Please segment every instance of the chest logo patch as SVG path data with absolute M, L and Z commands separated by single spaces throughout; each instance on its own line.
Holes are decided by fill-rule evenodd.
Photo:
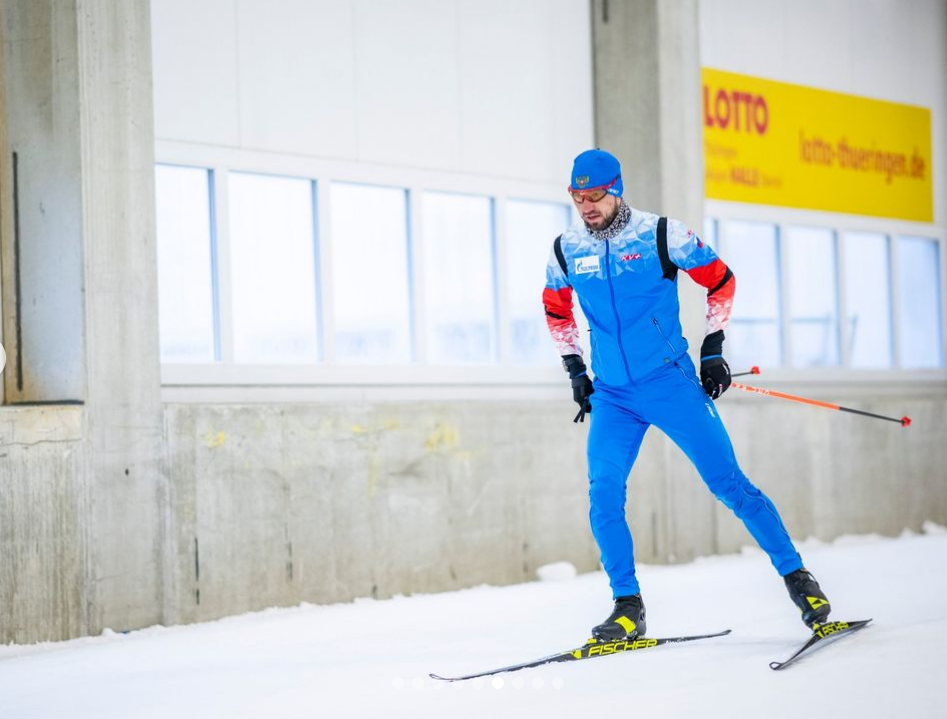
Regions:
M 600 258 L 596 255 L 592 255 L 590 256 L 580 257 L 574 258 L 576 274 L 582 274 L 597 273 L 600 268 Z
M 641 253 L 634 253 L 632 254 L 625 254 L 620 257 L 621 261 L 632 261 L 641 259 Z

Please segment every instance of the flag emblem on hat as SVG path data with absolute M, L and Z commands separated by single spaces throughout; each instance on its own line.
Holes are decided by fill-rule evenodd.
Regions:
M 590 179 L 589 176 L 580 176 L 575 178 L 576 186 L 580 188 L 584 187 L 588 184 Z

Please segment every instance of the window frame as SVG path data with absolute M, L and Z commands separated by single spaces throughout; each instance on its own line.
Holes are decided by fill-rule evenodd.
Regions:
M 716 229 L 713 251 L 726 262 L 725 249 L 721 251 L 725 230 L 729 238 L 731 223 L 742 222 L 748 224 L 764 224 L 772 227 L 775 250 L 774 255 L 776 263 L 775 272 L 778 284 L 776 288 L 776 328 L 779 345 L 776 352 L 780 362 L 779 366 L 770 368 L 772 370 L 782 370 L 788 367 L 787 358 L 791 356 L 791 348 L 787 343 L 790 334 L 783 329 L 788 326 L 788 315 L 790 311 L 788 295 L 786 291 L 786 271 L 787 259 L 783 229 L 776 223 L 761 220 L 732 217 L 723 220 L 707 214 L 704 220 L 705 226 L 708 218 L 714 221 Z M 727 348 L 725 344 L 723 353 L 727 355 Z M 736 321 L 731 316 L 731 324 Z M 739 278 L 737 287 L 739 293 Z
M 404 195 L 405 223 L 405 280 L 407 284 L 407 333 L 409 365 L 419 364 L 417 339 L 420 331 L 415 324 L 418 314 L 416 310 L 417 300 L 417 289 L 413 287 L 415 244 L 412 237 L 411 190 L 403 185 L 382 185 L 374 183 L 333 179 L 331 180 L 313 180 L 313 185 L 317 190 L 320 185 L 325 187 L 324 204 L 320 206 L 317 193 L 313 198 L 314 225 L 316 232 L 317 279 L 323 278 L 317 286 L 317 293 L 323 314 L 327 314 L 324 303 L 326 296 L 336 297 L 334 293 L 326 290 L 328 282 L 330 291 L 334 273 L 329 271 L 323 272 L 322 267 L 325 263 L 320 260 L 320 251 L 324 257 L 327 252 L 331 259 L 334 250 L 331 239 L 331 214 L 332 210 L 331 197 L 333 185 L 345 185 L 396 191 Z M 320 356 L 320 363 L 335 364 L 338 360 L 335 345 L 336 334 L 335 330 L 336 320 L 333 301 L 332 317 L 320 317 L 320 326 L 325 326 L 328 322 L 332 332 L 332 342 L 331 353 L 323 352 Z M 327 221 L 325 234 L 321 233 L 316 225 L 322 213 L 326 213 Z M 350 366 L 369 365 L 371 363 L 358 362 Z M 402 366 L 402 363 L 383 366 Z M 329 261 L 328 268 L 335 266 Z M 327 362 L 327 357 L 331 357 L 331 362 Z
M 498 214 L 496 236 L 501 222 L 504 242 L 497 242 L 495 249 L 497 268 L 497 299 L 499 310 L 499 317 L 502 322 L 501 331 L 505 333 L 503 340 L 504 353 L 500 360 L 504 366 L 538 368 L 547 365 L 535 365 L 514 361 L 513 356 L 512 329 L 511 322 L 513 315 L 509 301 L 510 292 L 509 273 L 512 267 L 508 253 L 508 246 L 505 240 L 509 229 L 509 204 L 537 204 L 559 206 L 563 209 L 566 217 L 563 230 L 579 220 L 574 202 L 553 202 L 513 196 L 504 197 L 502 216 Z M 583 314 L 577 298 L 575 298 L 573 310 L 580 336 L 587 336 L 588 324 Z M 550 353 L 551 365 L 558 366 L 561 361 L 556 354 Z M 545 313 L 537 313 L 539 319 L 545 324 Z M 551 250 L 552 242 L 548 242 L 547 254 Z M 539 267 L 540 272 L 544 271 L 545 267 Z M 498 285 L 503 282 L 502 288 Z
M 894 314 L 895 304 L 893 278 L 896 271 L 896 253 L 893 248 L 895 235 L 889 232 L 880 231 L 869 233 L 861 229 L 857 230 L 848 227 L 836 236 L 838 286 L 838 307 L 840 327 L 839 335 L 841 343 L 839 358 L 841 366 L 857 372 L 890 371 L 900 367 L 895 331 L 897 320 Z M 851 339 L 848 318 L 848 287 L 845 277 L 845 265 L 847 248 L 846 233 L 859 232 L 867 234 L 876 234 L 883 237 L 888 271 L 886 278 L 889 299 L 887 320 L 889 329 L 888 346 L 892 367 L 885 369 L 861 369 L 851 367 Z
M 206 169 L 211 179 L 211 224 L 216 257 L 216 304 L 220 348 L 217 362 L 187 364 L 161 363 L 162 394 L 164 401 L 313 401 L 335 397 L 414 398 L 460 397 L 520 399 L 535 398 L 562 399 L 563 372 L 557 367 L 516 366 L 509 362 L 509 314 L 506 305 L 506 201 L 527 200 L 557 204 L 572 209 L 562 185 L 335 160 L 158 139 L 154 163 Z M 228 184 L 231 171 L 310 181 L 313 188 L 313 198 L 317 317 L 321 355 L 318 364 L 236 364 L 233 349 L 233 296 Z M 396 188 L 406 190 L 413 360 L 409 366 L 336 364 L 331 241 L 331 184 L 335 182 Z M 423 202 L 425 192 L 481 196 L 491 201 L 495 357 L 488 365 L 429 366 L 426 327 Z M 557 351 L 550 340 L 549 353 Z
M 792 306 L 793 294 L 789 285 L 791 261 L 790 256 L 791 248 L 790 229 L 811 230 L 825 230 L 829 237 L 831 254 L 833 262 L 833 279 L 834 283 L 832 301 L 836 329 L 834 336 L 836 363 L 812 367 L 813 371 L 835 367 L 851 369 L 842 356 L 842 334 L 843 312 L 841 293 L 844 289 L 842 273 L 842 258 L 839 246 L 841 242 L 841 231 L 831 227 L 798 224 L 793 222 L 777 226 L 777 234 L 779 241 L 781 263 L 780 272 L 780 281 L 782 285 L 786 312 L 784 334 L 789 342 L 788 348 L 783 357 L 783 367 L 801 369 L 793 361 L 792 324 L 799 319 L 794 316 Z
M 944 292 L 945 263 L 942 255 L 945 243 L 933 237 L 915 232 L 908 233 L 898 232 L 889 236 L 889 255 L 897 256 L 900 264 L 901 258 L 900 239 L 913 239 L 923 241 L 934 241 L 937 247 L 939 269 L 938 274 L 938 295 L 940 302 L 939 315 L 941 336 L 940 357 L 941 362 L 947 367 L 947 353 L 944 348 L 947 343 L 944 333 L 944 328 L 947 324 L 947 320 L 944 316 L 945 301 Z M 899 270 L 901 266 L 897 265 L 892 268 L 891 282 L 895 292 L 899 289 L 897 282 L 898 275 L 893 273 Z M 900 331 L 893 340 L 897 342 L 896 347 L 900 367 L 901 355 L 901 336 Z M 894 315 L 892 320 L 896 325 L 899 321 L 899 315 Z
M 876 386 L 877 391 L 892 393 L 891 382 L 902 388 L 913 383 L 947 382 L 947 366 L 934 369 L 906 369 L 901 364 L 900 348 L 901 329 L 897 321 L 901 289 L 898 284 L 898 259 L 897 236 L 908 235 L 924 238 L 938 242 L 939 256 L 940 307 L 942 356 L 947 358 L 947 292 L 944 285 L 947 273 L 944 251 L 947 244 L 947 231 L 938 225 L 887 218 L 879 218 L 712 200 L 704 200 L 705 218 L 716 220 L 718 248 L 723 262 L 727 260 L 728 223 L 746 221 L 767 223 L 775 226 L 780 248 L 780 264 L 779 271 L 782 315 L 780 321 L 783 367 L 766 370 L 767 383 L 781 385 L 811 385 L 831 384 Z M 838 336 L 840 365 L 834 367 L 812 368 L 793 368 L 788 361 L 791 356 L 789 309 L 788 264 L 786 254 L 786 229 L 791 226 L 816 227 L 833 232 L 836 256 L 835 273 L 839 328 Z M 887 369 L 861 369 L 851 367 L 848 347 L 847 304 L 844 270 L 845 252 L 844 236 L 846 232 L 876 233 L 885 236 L 889 260 L 888 281 L 891 298 L 890 308 L 892 367 Z M 744 368 L 731 368 L 736 372 Z
M 215 302 L 220 345 L 218 362 L 202 364 L 161 363 L 162 399 L 167 402 L 297 402 L 366 399 L 378 400 L 443 399 L 564 400 L 560 368 L 511 365 L 506 289 L 508 281 L 506 203 L 513 199 L 559 204 L 570 208 L 570 218 L 578 217 L 560 183 L 536 182 L 292 155 L 158 139 L 154 163 L 206 169 L 211 182 L 212 240 L 216 257 Z M 726 223 L 732 220 L 774 223 L 781 241 L 787 224 L 830 228 L 836 233 L 836 270 L 841 366 L 814 370 L 784 367 L 766 371 L 767 386 L 845 387 L 848 394 L 900 393 L 909 389 L 930 393 L 932 381 L 947 391 L 947 369 L 919 370 L 900 368 L 896 235 L 924 236 L 939 242 L 941 342 L 947 345 L 947 231 L 938 225 L 709 200 L 704 201 L 705 216 L 716 221 L 718 249 L 726 262 Z M 318 314 L 321 363 L 308 365 L 250 365 L 233 363 L 233 306 L 228 207 L 228 174 L 232 171 L 302 179 L 312 182 Z M 409 265 L 415 362 L 408 366 L 335 364 L 331 243 L 327 241 L 331 225 L 330 185 L 332 181 L 400 188 L 407 190 Z M 493 199 L 494 281 L 497 321 L 497 361 L 486 366 L 429 366 L 425 333 L 418 330 L 426 326 L 423 272 L 423 195 L 425 191 L 482 195 Z M 849 368 L 842 239 L 845 231 L 877 232 L 888 237 L 893 369 L 873 370 Z M 788 307 L 783 306 L 780 329 L 784 356 L 788 356 Z M 786 261 L 779 268 L 781 285 L 786 288 Z
M 412 231 L 421 235 L 425 234 L 423 209 L 424 195 L 439 195 L 460 196 L 487 201 L 489 220 L 489 237 L 487 242 L 492 285 L 489 294 L 492 305 L 490 319 L 493 324 L 492 344 L 488 361 L 465 364 L 461 363 L 445 365 L 437 365 L 425 364 L 426 367 L 436 366 L 455 367 L 459 369 L 482 366 L 496 367 L 507 365 L 508 345 L 507 310 L 504 297 L 502 310 L 500 291 L 498 285 L 501 279 L 498 263 L 498 250 L 499 246 L 498 229 L 497 195 L 467 191 L 446 191 L 426 186 L 415 199 L 421 209 L 419 216 L 422 223 Z M 417 328 L 417 332 L 425 337 L 425 354 L 418 364 L 430 361 L 430 325 L 426 324 Z M 422 283 L 425 268 L 423 256 L 418 268 L 418 278 Z M 418 252 L 426 254 L 426 246 Z M 506 208 L 504 199 L 504 222 Z M 411 234 L 407 239 L 410 245 Z M 504 260 L 506 246 L 504 241 Z M 425 282 L 425 295 L 427 287 Z
M 220 292 L 219 283 L 220 271 L 218 263 L 217 219 L 216 202 L 214 191 L 216 182 L 214 171 L 210 168 L 201 166 L 185 165 L 179 163 L 161 162 L 155 161 L 156 184 L 157 186 L 157 170 L 158 166 L 173 168 L 196 170 L 202 171 L 207 187 L 209 260 L 210 266 L 209 289 L 211 293 L 211 321 L 213 364 L 221 361 L 221 312 L 219 302 Z M 209 364 L 205 362 L 189 362 L 194 365 Z M 160 276 L 157 288 L 160 293 Z M 160 341 L 160 322 L 159 324 L 159 343 Z
M 248 171 L 241 168 L 228 168 L 217 184 L 226 183 L 224 194 L 228 204 L 218 207 L 218 215 L 221 209 L 227 214 L 226 232 L 216 237 L 216 243 L 226 245 L 228 264 L 225 276 L 228 284 L 228 323 L 226 336 L 221 329 L 221 343 L 228 348 L 229 362 L 239 366 L 262 366 L 258 364 L 237 361 L 235 357 L 235 343 L 233 297 L 233 279 L 232 265 L 233 249 L 229 221 L 230 217 L 229 204 L 230 174 L 259 176 L 300 181 L 308 183 L 309 209 L 312 222 L 309 240 L 313 250 L 313 256 L 311 268 L 313 280 L 313 295 L 309 298 L 312 303 L 314 311 L 314 337 L 316 344 L 316 363 L 323 363 L 325 355 L 324 345 L 325 337 L 325 311 L 320 303 L 324 292 L 319 285 L 322 280 L 320 253 L 321 248 L 319 227 L 315 224 L 318 217 L 316 193 L 317 181 L 313 178 L 273 172 Z M 307 363 L 293 361 L 278 366 L 306 365 Z M 211 173 L 212 182 L 215 175 Z

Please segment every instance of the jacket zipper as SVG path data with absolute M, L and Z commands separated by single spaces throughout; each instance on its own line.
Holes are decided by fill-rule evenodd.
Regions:
M 620 318 L 615 301 L 615 297 L 610 268 L 610 245 L 608 240 L 605 240 L 605 252 L 606 274 L 609 288 L 612 307 L 615 315 L 617 331 L 617 341 L 628 381 L 632 380 L 622 340 L 622 332 Z
M 676 353 L 676 351 L 661 329 L 657 319 L 653 316 L 652 321 L 657 330 L 659 334 L 671 350 L 672 355 Z

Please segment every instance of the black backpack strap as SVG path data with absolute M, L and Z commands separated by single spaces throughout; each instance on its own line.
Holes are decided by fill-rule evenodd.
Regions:
M 660 217 L 657 224 L 657 247 L 664 278 L 672 282 L 676 280 L 678 267 L 669 259 L 667 233 L 667 217 Z
M 564 274 L 568 277 L 568 271 L 567 266 L 561 246 L 561 241 L 562 235 L 559 235 L 554 242 L 554 251 L 559 264 Z

